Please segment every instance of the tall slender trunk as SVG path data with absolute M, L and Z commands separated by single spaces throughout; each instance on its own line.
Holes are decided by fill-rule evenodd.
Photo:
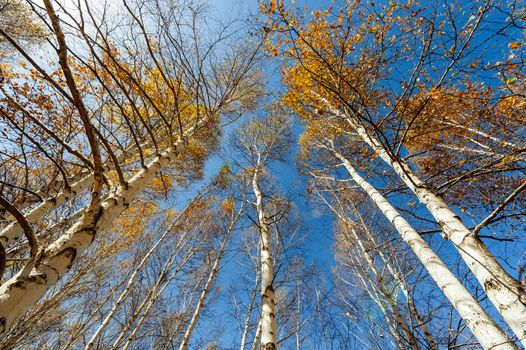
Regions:
M 261 274 L 261 350 L 274 350 L 277 348 L 275 311 L 275 298 L 273 284 L 274 274 L 273 263 L 271 254 L 270 239 L 270 232 L 268 223 L 265 215 L 263 203 L 263 196 L 259 186 L 259 163 L 254 169 L 252 184 L 253 189 L 256 200 L 256 209 L 258 217 L 258 222 L 260 233 L 260 252 Z
M 46 239 L 51 240 L 51 236 L 55 235 L 56 236 L 60 235 L 60 233 L 66 230 L 83 216 L 87 208 L 83 208 L 78 210 L 72 214 L 64 218 L 58 219 L 60 220 L 49 227 L 43 229 L 36 234 L 36 236 L 39 240 L 42 239 Z M 6 252 L 7 256 L 9 257 L 21 252 L 21 250 L 26 249 L 29 243 L 26 239 L 22 239 L 13 244 L 11 244 L 9 248 Z
M 180 334 L 184 332 L 183 326 L 184 326 L 187 320 L 186 315 L 190 315 L 190 309 L 194 302 L 195 301 L 199 301 L 200 292 L 202 283 L 205 278 L 205 274 L 201 274 L 195 281 L 195 286 L 191 292 L 185 295 L 185 299 L 188 300 L 185 306 L 181 309 L 179 318 L 177 316 L 177 322 L 170 321 L 170 328 L 166 330 L 167 335 L 163 338 L 167 339 L 163 343 L 162 349 L 173 349 L 175 345 L 174 339 Z M 193 298 L 197 295 L 197 300 Z M 177 327 L 172 327 L 175 325 Z
M 101 301 L 99 303 L 95 309 L 93 309 L 87 318 L 83 323 L 83 325 L 79 328 L 75 329 L 75 333 L 71 334 L 64 346 L 61 347 L 61 350 L 66 350 L 72 347 L 79 339 L 83 337 L 88 328 L 96 323 L 95 318 L 99 315 L 100 311 L 111 298 L 113 293 L 109 292 L 107 296 Z
M 359 174 L 347 159 L 333 148 L 330 148 L 331 153 L 342 162 L 351 177 L 367 194 L 400 234 L 403 240 L 409 245 L 433 279 L 457 311 L 467 326 L 485 349 L 518 349 L 516 345 L 508 339 L 504 333 L 482 308 L 478 303 L 425 241 L 385 198 L 385 197 L 363 178 Z
M 164 276 L 160 276 L 157 280 L 155 284 L 133 313 L 132 319 L 127 322 L 121 330 L 119 336 L 115 340 L 112 345 L 111 350 L 117 350 L 124 340 L 127 339 L 127 343 L 132 341 L 135 335 L 142 325 L 148 315 L 149 311 L 153 305 L 156 298 Z M 128 332 L 133 325 L 139 315 L 140 316 L 139 320 L 132 330 L 130 335 L 126 336 Z M 143 314 L 143 309 L 145 310 Z
M 357 133 L 378 155 L 382 160 L 392 168 L 409 189 L 413 191 L 418 198 L 426 207 L 442 229 L 446 237 L 452 242 L 462 258 L 482 286 L 488 297 L 521 342 L 526 348 L 526 305 L 522 304 L 519 297 L 520 285 L 499 263 L 479 238 L 472 234 L 459 217 L 448 205 L 441 196 L 437 195 L 430 186 L 420 179 L 410 168 L 406 162 L 389 154 L 379 140 L 370 135 L 364 127 L 350 117 L 345 119 Z
M 413 332 L 405 320 L 401 315 L 396 300 L 392 298 L 391 294 L 383 281 L 384 280 L 378 271 L 374 262 L 374 258 L 371 256 L 370 249 L 366 249 L 362 241 L 362 237 L 356 233 L 357 232 L 350 226 L 349 231 L 353 234 L 353 238 L 357 243 L 362 253 L 375 276 L 376 283 L 381 286 L 380 290 L 375 287 L 374 294 L 380 293 L 390 300 L 393 307 L 393 315 L 400 326 L 406 333 L 410 331 L 410 334 L 406 334 L 413 349 L 414 348 L 419 348 L 418 342 Z M 424 322 L 423 323 L 417 311 L 412 298 L 409 293 L 405 279 L 394 269 L 391 262 L 391 258 L 387 258 L 382 249 L 375 249 L 382 260 L 388 271 L 400 287 L 409 305 L 411 305 L 410 310 L 417 318 L 419 325 L 423 330 L 430 349 L 434 350 L 438 350 L 436 343 Z M 375 237 L 372 233 L 359 212 L 354 205 L 351 205 L 353 214 L 359 221 L 367 240 L 375 247 L 379 246 Z M 386 320 L 393 336 L 401 348 L 405 348 L 398 336 L 398 332 L 393 331 L 392 322 L 382 301 L 380 299 L 378 304 L 381 309 L 385 311 Z M 352 224 L 349 220 L 347 216 L 343 215 L 343 205 L 339 203 L 342 209 L 338 210 L 332 205 L 322 196 L 320 196 L 333 213 L 350 225 Z M 379 299 L 371 294 L 372 292 L 368 291 L 373 300 Z M 369 284 L 364 282 L 366 286 Z
M 89 170 L 84 170 L 69 179 L 71 185 L 57 191 L 57 193 L 43 201 L 30 210 L 24 215 L 28 222 L 33 223 L 37 221 L 56 208 L 66 203 L 71 199 L 75 197 L 79 194 L 85 191 L 93 185 L 94 179 L 94 173 Z M 9 224 L 0 231 L 0 244 L 7 248 L 12 241 L 23 234 L 23 230 L 17 220 Z M 117 157 L 117 161 L 122 161 L 134 151 L 138 148 L 137 147 L 132 146 Z M 113 170 L 114 166 L 111 162 L 102 167 L 105 172 Z M 22 203 L 21 208 L 28 207 L 27 201 Z M 63 183 L 58 180 L 56 187 Z
M 299 285 L 296 285 L 296 313 L 297 319 L 295 320 L 297 324 L 297 328 L 295 332 L 295 336 L 296 350 L 301 350 L 300 332 L 301 328 L 301 312 L 302 300 Z
M 117 349 L 126 338 L 127 339 L 123 349 L 129 347 L 139 329 L 141 328 L 154 304 L 158 298 L 176 277 L 181 270 L 195 253 L 198 249 L 191 249 L 190 251 L 179 264 L 175 270 L 168 276 L 170 269 L 173 268 L 176 259 L 179 254 L 186 245 L 182 244 L 171 255 L 164 265 L 157 278 L 154 284 L 150 289 L 145 297 L 133 312 L 131 319 L 123 326 L 118 337 L 113 343 L 111 349 Z M 127 337 L 126 335 L 132 326 L 134 327 L 131 332 Z M 139 321 L 133 326 L 138 317 Z M 204 242 L 200 242 L 199 247 L 202 243 Z
M 186 350 L 191 336 L 199 317 L 208 295 L 218 273 L 220 263 L 224 255 L 226 246 L 230 237 L 230 235 L 233 230 L 235 225 L 241 214 L 243 209 L 243 205 L 241 205 L 240 209 L 234 218 L 233 216 L 225 234 L 218 253 L 203 289 L 200 295 L 195 309 L 182 341 L 178 350 Z
M 252 344 L 251 350 L 257 350 L 259 343 L 261 333 L 262 329 L 262 323 L 261 318 L 258 322 L 256 329 L 256 334 L 255 332 L 254 338 Z
M 187 146 L 185 141 L 194 134 L 198 127 L 203 125 L 209 118 L 202 118 L 199 123 L 191 128 L 171 147 L 156 157 L 143 169 L 130 179 L 127 186 L 119 186 L 114 195 L 103 201 L 100 210 L 96 215 L 87 213 L 62 236 L 44 250 L 33 264 L 23 269 L 3 284 L 0 288 L 0 334 L 4 334 L 9 327 L 30 307 L 34 304 L 69 271 L 77 256 L 81 255 L 91 244 L 95 237 L 96 233 L 110 226 L 114 219 L 124 211 L 135 196 L 145 188 L 155 177 L 158 172 L 166 168 L 180 153 Z M 85 218 L 92 218 L 96 221 L 95 229 L 85 226 Z
M 378 249 L 378 253 L 382 260 L 386 266 L 389 272 L 395 280 L 400 286 L 408 304 L 409 310 L 414 317 L 415 317 L 419 327 L 421 328 L 424 333 L 426 340 L 430 349 L 434 350 L 438 350 L 438 347 L 436 341 L 431 333 L 428 328 L 426 324 L 422 319 L 414 302 L 412 295 L 410 295 L 406 280 L 401 275 L 392 265 L 390 259 L 387 258 L 381 249 Z M 376 239 L 366 227 L 366 233 L 368 238 L 370 239 L 374 246 L 377 246 Z
M 391 306 L 393 316 L 397 325 L 404 333 L 411 349 L 416 350 L 421 349 L 413 332 L 406 321 L 403 317 L 400 311 L 396 300 L 392 297 L 391 293 L 385 285 L 382 277 L 377 269 L 373 258 L 369 252 L 365 247 L 360 237 L 351 226 L 350 231 L 353 235 L 360 249 L 362 254 L 365 258 L 370 270 L 373 274 L 376 281 L 375 281 L 378 286 L 379 287 L 373 286 L 381 296 L 387 299 L 387 300 Z M 392 335 L 399 342 L 400 350 L 408 346 L 404 344 L 398 335 L 397 328 L 391 331 Z M 381 303 L 387 317 L 389 317 L 387 310 L 381 297 L 379 299 L 379 303 Z
M 76 194 L 88 189 L 93 183 L 94 179 L 94 174 L 91 172 L 74 183 L 69 188 L 65 188 L 59 191 L 56 196 L 45 200 L 25 214 L 25 218 L 30 222 L 34 222 L 41 218 L 55 208 L 66 203 L 69 199 L 73 198 Z M 0 244 L 7 248 L 8 246 L 14 239 L 23 234 L 23 230 L 21 226 L 18 222 L 12 222 L 3 229 L 0 233 Z
M 144 312 L 139 319 L 137 323 L 133 328 L 130 334 L 126 337 L 126 341 L 123 346 L 121 350 L 125 350 L 130 347 L 138 332 L 141 328 L 149 314 L 150 311 L 158 297 L 162 292 L 165 288 L 161 288 L 159 291 L 155 290 L 152 294 L 150 299 L 145 299 L 141 305 L 145 307 L 145 311 Z M 117 349 L 120 344 L 124 339 L 124 331 L 116 340 L 113 345 L 112 349 Z
M 148 260 L 161 244 L 171 231 L 185 212 L 189 205 L 179 214 L 162 234 L 157 241 L 143 257 L 132 273 L 124 289 L 119 296 L 106 316 L 84 348 L 86 350 L 92 349 L 95 343 L 104 330 L 106 328 L 121 305 L 128 296 L 136 279 Z
M 375 249 L 391 275 L 400 287 L 408 304 L 409 309 L 412 315 L 414 315 L 419 326 L 424 333 L 424 334 L 430 350 L 439 350 L 436 341 L 425 323 L 422 319 L 415 304 L 412 296 L 409 291 L 406 280 L 398 270 L 393 267 L 392 263 L 392 259 L 387 257 L 382 249 Z M 366 235 L 368 240 L 372 243 L 375 248 L 379 246 L 375 236 L 371 232 L 359 212 L 353 208 L 354 210 L 354 214 L 358 217 Z
M 250 326 L 250 322 L 253 308 L 256 297 L 259 284 L 259 270 L 258 270 L 255 277 L 256 279 L 254 288 L 250 298 L 247 313 L 247 315 L 245 319 L 245 325 L 244 325 L 242 337 L 240 346 L 240 350 L 244 350 L 246 345 L 246 342 Z M 259 327 L 259 323 L 258 326 L 256 327 Z
M 405 345 L 398 331 L 398 326 L 397 322 L 401 319 L 397 319 L 395 313 L 388 310 L 387 304 L 383 298 L 386 296 L 381 292 L 380 292 L 378 287 L 373 283 L 377 283 L 377 281 L 371 282 L 371 280 L 366 280 L 365 277 L 359 274 L 358 277 L 361 280 L 370 299 L 374 301 L 380 310 L 387 325 L 391 334 L 392 338 L 394 342 L 390 341 L 390 343 L 398 349 L 404 349 Z M 357 265 L 361 262 L 356 261 Z M 379 326 L 375 321 L 375 325 Z M 370 286 L 374 286 L 371 289 Z

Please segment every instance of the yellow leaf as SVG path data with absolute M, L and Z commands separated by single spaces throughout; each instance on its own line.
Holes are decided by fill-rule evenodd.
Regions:
M 277 5 L 276 2 L 276 0 L 271 0 L 270 2 L 269 9 L 269 13 L 272 14 L 274 13 Z

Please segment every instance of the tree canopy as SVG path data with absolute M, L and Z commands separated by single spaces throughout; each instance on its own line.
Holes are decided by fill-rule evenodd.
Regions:
M 321 2 L 264 0 L 251 2 L 164 0 L 120 0 L 116 1 L 0 0 L 0 348 L 5 349 L 324 349 L 518 349 L 526 347 L 526 90 L 525 39 L 526 5 L 516 0 L 342 1 Z

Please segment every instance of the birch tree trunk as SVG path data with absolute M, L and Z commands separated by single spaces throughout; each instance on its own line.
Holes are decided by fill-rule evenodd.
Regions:
M 180 153 L 186 146 L 186 140 L 194 134 L 198 127 L 202 126 L 209 119 L 205 117 L 198 122 L 194 127 L 189 128 L 182 137 L 176 141 L 174 145 L 155 158 L 143 169 L 130 179 L 126 187 L 120 186 L 111 197 L 104 200 L 98 213 L 85 213 L 82 218 L 78 221 L 62 236 L 44 250 L 32 264 L 22 270 L 0 286 L 0 334 L 4 333 L 27 309 L 33 305 L 53 286 L 69 271 L 77 256 L 81 255 L 90 245 L 94 240 L 96 233 L 109 227 L 113 220 L 125 210 L 134 197 L 148 185 L 158 172 L 166 168 Z M 86 218 L 92 217 L 97 221 L 94 229 L 89 228 L 93 224 L 84 222 Z
M 174 265 L 179 254 L 186 246 L 186 241 L 177 248 L 177 251 L 172 252 L 171 256 L 164 265 L 155 282 L 132 315 L 131 320 L 124 325 L 120 332 L 120 334 L 113 343 L 111 349 L 117 349 L 127 337 L 127 340 L 123 348 L 127 348 L 133 340 L 137 332 L 141 328 L 154 304 L 159 297 L 175 278 L 192 257 L 196 253 L 197 249 L 190 249 L 190 251 L 170 274 L 170 270 Z M 139 320 L 135 326 L 132 325 L 139 316 Z M 132 326 L 133 328 L 130 334 L 126 337 L 126 335 Z M 203 242 L 199 242 L 199 247 L 200 247 Z
M 104 330 L 106 328 L 121 305 L 128 296 L 132 286 L 141 271 L 149 259 L 161 244 L 187 210 L 190 205 L 189 205 L 179 214 L 162 234 L 157 241 L 143 257 L 132 273 L 125 287 L 100 325 L 84 348 L 86 350 L 92 349 L 95 343 Z
M 269 226 L 265 215 L 263 203 L 263 196 L 259 186 L 259 160 L 258 165 L 254 168 L 252 182 L 253 191 L 256 198 L 256 209 L 258 217 L 258 222 L 260 233 L 260 252 L 261 274 L 261 323 L 261 350 L 274 350 L 277 348 L 276 333 L 275 308 L 275 298 L 273 286 L 274 272 L 270 246 L 270 237 Z
M 141 328 L 145 322 L 152 308 L 157 300 L 163 293 L 165 289 L 169 286 L 176 276 L 178 272 L 178 269 L 169 276 L 169 278 L 161 285 L 157 283 L 149 300 L 145 299 L 148 302 L 145 310 L 141 317 L 131 332 L 128 336 L 127 339 L 122 348 L 122 350 L 127 350 L 131 346 L 133 341 L 137 335 L 137 333 Z M 121 343 L 124 338 L 120 336 L 115 342 L 112 349 L 117 349 L 120 341 Z M 201 282 L 203 280 L 200 278 L 196 282 L 198 286 Z M 191 293 L 193 298 L 193 294 L 198 292 L 197 288 Z M 165 278 L 162 278 L 158 281 L 161 281 Z M 172 334 L 173 339 L 174 334 Z
M 252 345 L 251 350 L 257 350 L 259 342 L 262 329 L 262 323 L 261 318 L 257 324 L 256 331 Z
M 350 162 L 341 154 L 331 147 L 330 152 L 342 162 L 351 177 L 366 193 L 398 231 L 405 242 L 409 245 L 423 265 L 465 322 L 467 326 L 485 349 L 519 349 L 516 345 L 508 339 L 504 333 L 482 308 L 419 234 L 375 188 L 359 175 Z
M 445 119 L 447 120 L 435 120 L 439 123 L 454 127 L 459 129 L 467 131 L 470 133 L 481 136 L 494 142 L 500 145 L 503 145 L 515 149 L 519 150 L 524 147 L 516 143 L 493 136 L 479 129 L 463 125 L 453 121 Z M 524 154 L 518 154 L 517 156 L 521 159 L 525 158 Z
M 416 350 L 420 349 L 417 339 L 406 321 L 402 316 L 396 301 L 392 296 L 388 289 L 385 285 L 372 257 L 369 252 L 365 247 L 361 239 L 354 229 L 351 226 L 350 230 L 353 235 L 377 282 L 378 286 L 377 288 L 373 283 L 373 289 L 379 289 L 375 291 L 380 295 L 378 302 L 381 306 L 387 318 L 389 317 L 387 310 L 381 297 L 381 296 L 386 297 L 392 309 L 392 314 L 398 327 L 400 327 L 405 334 L 411 349 Z M 400 348 L 404 348 L 402 341 L 398 335 L 397 329 L 391 330 L 398 343 L 399 341 Z M 390 325 L 390 319 L 386 320 Z
M 379 256 L 385 265 L 391 275 L 400 287 L 408 304 L 409 310 L 415 317 L 419 327 L 421 327 L 426 338 L 429 348 L 433 350 L 438 350 L 436 342 L 426 324 L 422 319 L 414 302 L 413 298 L 410 294 L 407 282 L 403 276 L 403 274 L 393 266 L 391 257 L 387 257 L 382 249 L 376 249 Z M 374 247 L 379 247 L 376 237 L 373 234 L 358 211 L 353 208 L 353 213 L 360 221 L 361 225 L 364 229 L 367 239 L 371 242 Z
M 296 303 L 297 321 L 296 319 L 297 325 L 297 329 L 295 333 L 295 336 L 296 350 L 301 350 L 301 345 L 300 336 L 301 324 L 300 326 L 301 320 L 301 301 L 302 303 L 301 296 L 299 289 L 300 290 L 299 286 L 296 286 L 296 299 L 297 297 Z
M 218 253 L 203 289 L 200 295 L 195 309 L 182 341 L 178 350 L 186 350 L 191 336 L 199 317 L 204 304 L 219 271 L 219 265 L 224 255 L 226 246 L 229 240 L 231 233 L 243 210 L 243 205 L 241 205 L 239 210 L 235 217 L 232 217 L 231 222 L 225 234 Z
M 257 268 L 256 275 L 256 279 L 254 288 L 250 298 L 247 313 L 247 315 L 245 319 L 245 324 L 243 328 L 243 330 L 240 347 L 241 350 L 244 350 L 246 346 L 246 342 L 250 326 L 250 322 L 255 300 L 257 295 L 257 289 L 259 285 L 259 271 Z M 259 322 L 257 326 L 258 328 L 259 326 Z
M 347 115 L 346 120 L 364 142 L 369 145 L 384 162 L 392 168 L 409 189 L 413 191 L 420 201 L 429 211 L 440 226 L 445 235 L 453 244 L 469 268 L 482 286 L 488 297 L 524 346 L 526 347 L 526 305 L 522 304 L 519 297 L 519 283 L 505 270 L 488 250 L 481 240 L 470 232 L 456 213 L 448 206 L 446 202 L 415 174 L 403 160 L 391 156 L 379 140 L 370 135 L 365 128 Z M 333 110 L 337 115 L 341 115 L 337 110 Z
M 71 199 L 90 188 L 93 184 L 94 178 L 94 173 L 89 170 L 85 170 L 68 180 L 73 183 L 65 188 L 61 189 L 54 195 L 46 199 L 27 212 L 24 216 L 28 222 L 32 223 L 40 219 L 50 212 L 54 209 L 66 203 Z M 0 243 L 6 248 L 16 238 L 23 234 L 23 230 L 18 221 L 14 221 L 3 228 L 0 232 Z M 116 158 L 119 162 L 124 160 L 133 152 L 137 150 L 137 146 L 131 146 Z M 104 173 L 114 169 L 111 162 L 103 166 Z M 52 187 L 59 187 L 63 183 L 59 181 Z M 24 205 L 29 206 L 30 202 L 23 202 Z M 148 145 L 150 143 L 144 143 L 142 146 Z M 22 204 L 21 208 L 25 208 Z
M 29 211 L 25 216 L 29 222 L 33 222 L 41 218 L 53 209 L 65 203 L 72 198 L 78 193 L 85 190 L 93 184 L 94 177 L 92 172 L 73 184 L 68 188 L 63 189 L 54 197 L 45 200 L 34 208 Z M 21 226 L 18 222 L 13 222 L 6 226 L 0 233 L 0 244 L 7 248 L 8 246 L 14 239 L 23 234 L 23 230 Z
M 396 326 L 393 326 L 390 316 L 387 310 L 389 306 L 385 306 L 381 296 L 387 298 L 392 308 L 392 314 L 399 326 L 406 334 L 406 336 L 412 348 L 417 349 L 420 347 L 418 340 L 410 326 L 403 317 L 395 299 L 384 282 L 385 277 L 382 276 L 376 267 L 374 258 L 371 254 L 371 250 L 375 250 L 390 274 L 401 288 L 409 306 L 409 311 L 417 317 L 418 324 L 423 330 L 430 349 L 434 350 L 438 350 L 436 342 L 418 313 L 412 298 L 409 293 L 405 279 L 400 274 L 392 265 L 390 256 L 388 259 L 382 249 L 366 249 L 361 235 L 352 227 L 353 223 L 347 216 L 343 214 L 345 209 L 344 205 L 338 196 L 333 197 L 339 202 L 337 208 L 327 201 L 324 196 L 318 193 L 319 196 L 335 215 L 349 226 L 345 231 L 352 233 L 352 242 L 356 242 L 360 250 L 375 278 L 373 283 L 366 282 L 359 272 L 358 275 L 362 281 L 368 294 L 378 305 L 384 314 L 386 321 L 393 336 L 401 349 L 406 348 L 398 334 Z M 363 229 L 363 234 L 365 234 L 365 240 L 371 243 L 372 247 L 378 247 L 380 246 L 372 232 L 355 206 L 351 204 L 351 210 L 354 216 L 359 220 L 359 224 Z M 359 266 L 363 265 L 360 260 L 361 256 L 349 252 L 350 257 Z M 368 286 L 372 286 L 372 292 Z
M 418 323 L 418 326 L 422 328 L 427 342 L 430 349 L 434 350 L 438 350 L 438 345 L 437 347 L 436 341 L 433 337 L 426 324 L 422 319 L 415 304 L 412 296 L 410 295 L 406 280 L 401 275 L 392 265 L 391 261 L 385 255 L 381 249 L 378 249 L 378 253 L 384 263 L 386 267 L 397 283 L 401 288 L 409 307 L 409 311 L 414 315 Z M 375 237 L 367 227 L 365 231 L 368 238 L 372 242 L 374 246 L 378 246 Z M 361 216 L 359 220 L 362 220 Z
M 387 325 L 394 341 L 390 340 L 390 343 L 398 349 L 404 349 L 404 343 L 398 331 L 397 324 L 400 320 L 399 313 L 397 318 L 397 314 L 393 309 L 393 312 L 389 312 L 385 301 L 384 300 L 385 296 L 374 283 L 378 283 L 377 281 L 371 282 L 371 280 L 367 280 L 364 276 L 360 275 L 357 276 L 362 283 L 366 292 L 371 300 L 377 305 L 380 310 Z M 359 260 L 357 256 L 355 260 Z M 359 262 L 355 261 L 355 263 L 359 264 Z M 351 285 L 349 282 L 349 288 Z

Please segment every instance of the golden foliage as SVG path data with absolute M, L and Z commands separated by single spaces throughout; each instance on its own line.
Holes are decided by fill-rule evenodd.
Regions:
M 126 210 L 126 211 L 115 220 L 114 229 L 120 232 L 119 247 L 113 247 L 113 249 L 124 249 L 135 241 L 136 237 L 140 236 L 147 227 L 153 217 L 159 210 L 159 206 L 155 201 L 147 200 L 135 200 Z
M 225 214 L 230 215 L 232 214 L 235 208 L 235 202 L 233 198 L 226 198 L 228 199 L 224 199 L 221 203 L 221 209 Z
M 8 35 L 20 43 L 21 42 L 37 43 L 42 42 L 47 34 L 43 24 L 38 21 L 38 19 L 27 4 L 19 0 L 0 0 L 0 28 Z M 6 40 L 3 36 L 0 36 L 0 53 L 7 49 Z
M 220 169 L 219 173 L 215 179 L 214 178 L 213 184 L 223 190 L 225 189 L 231 184 L 232 180 L 232 175 L 230 166 L 228 164 L 224 164 Z

